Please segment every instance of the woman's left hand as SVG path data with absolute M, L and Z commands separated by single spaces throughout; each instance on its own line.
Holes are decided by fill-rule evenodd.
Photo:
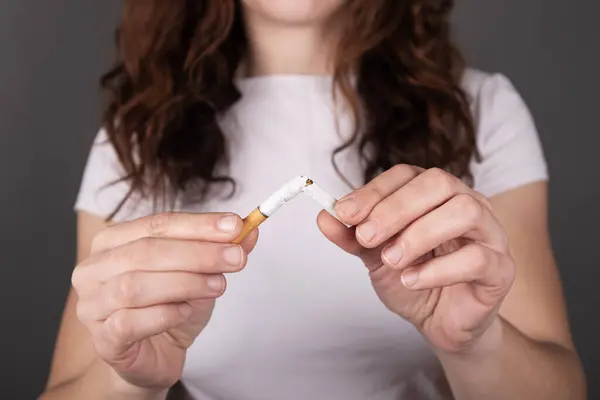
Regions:
M 368 268 L 375 291 L 388 309 L 411 322 L 437 351 L 458 354 L 473 350 L 498 318 L 498 311 L 514 280 L 515 266 L 510 254 L 507 236 L 493 213 L 489 201 L 455 177 L 439 169 L 424 170 L 416 167 L 400 165 L 385 172 L 364 186 L 341 199 L 336 206 L 337 215 L 345 223 L 354 227 L 348 229 L 323 211 L 319 217 L 319 225 L 324 235 L 343 249 L 360 257 Z

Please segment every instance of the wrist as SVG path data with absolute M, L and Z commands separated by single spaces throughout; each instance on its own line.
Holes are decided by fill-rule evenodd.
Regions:
M 128 382 L 120 376 L 117 372 L 110 368 L 110 386 L 115 394 L 116 398 L 119 398 L 135 400 L 165 400 L 169 389 L 160 389 L 148 388 L 136 386 Z
M 504 323 L 500 316 L 496 316 L 486 331 L 478 338 L 474 341 L 472 345 L 459 351 L 451 352 L 440 350 L 434 350 L 437 356 L 442 362 L 446 361 L 464 363 L 479 363 L 502 351 Z
M 131 384 L 124 379 L 109 365 L 100 359 L 96 360 L 78 381 L 78 391 L 86 392 L 93 388 L 102 388 L 99 390 L 94 390 L 94 395 L 88 398 L 117 400 L 121 399 L 132 400 L 165 400 L 169 389 L 152 389 L 139 387 Z

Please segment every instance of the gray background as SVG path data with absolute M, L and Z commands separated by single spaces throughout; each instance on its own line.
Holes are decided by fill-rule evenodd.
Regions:
M 5 0 L 0 3 L 0 194 L 0 383 L 0 398 L 31 399 L 42 391 L 74 260 L 75 222 L 71 209 L 89 146 L 98 125 L 100 100 L 95 79 L 107 66 L 112 55 L 112 34 L 120 3 L 115 0 L 93 1 L 67 0 Z M 600 88 L 599 25 L 600 3 L 594 0 L 506 0 L 500 1 L 458 0 L 456 19 L 458 35 L 472 65 L 486 70 L 502 72 L 511 78 L 529 104 L 537 121 L 551 169 L 551 226 L 555 249 L 565 284 L 574 336 L 590 377 L 599 376 L 600 330 L 594 319 L 600 299 L 597 281 L 600 276 L 595 260 L 600 212 L 593 201 L 600 196 L 600 169 L 597 164 L 600 141 L 597 119 Z M 600 385 L 591 378 L 591 398 L 600 398 Z

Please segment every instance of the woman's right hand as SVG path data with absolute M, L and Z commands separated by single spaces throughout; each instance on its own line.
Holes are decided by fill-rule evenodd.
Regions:
M 90 256 L 75 268 L 71 281 L 78 295 L 77 315 L 90 333 L 98 355 L 130 386 L 159 391 L 169 388 L 180 378 L 187 350 L 209 321 L 216 299 L 223 294 L 226 286 L 225 273 L 239 272 L 245 266 L 248 254 L 256 244 L 258 233 L 253 233 L 240 245 L 230 244 L 242 231 L 242 218 L 232 214 L 188 214 L 166 213 L 108 226 L 94 238 Z

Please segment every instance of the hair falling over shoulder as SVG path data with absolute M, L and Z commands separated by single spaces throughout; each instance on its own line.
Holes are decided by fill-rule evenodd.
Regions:
M 245 56 L 247 42 L 239 0 L 144 0 L 125 0 L 121 24 L 116 32 L 118 62 L 101 78 L 101 86 L 109 96 L 103 119 L 104 127 L 126 173 L 123 179 L 130 183 L 130 195 L 135 192 L 157 196 L 170 189 L 193 192 L 202 197 L 207 195 L 211 184 L 223 182 L 235 183 L 230 177 L 218 174 L 219 167 L 227 164 L 229 159 L 227 141 L 217 122 L 217 117 L 227 111 L 241 96 L 234 83 L 237 70 Z M 400 163 L 443 168 L 464 179 L 470 180 L 469 164 L 476 151 L 474 127 L 466 95 L 460 87 L 465 63 L 451 40 L 449 18 L 454 0 L 349 0 L 345 6 L 344 34 L 336 55 L 334 82 L 355 114 L 357 128 L 351 140 L 337 152 L 357 142 L 365 164 L 364 178 L 367 182 L 379 172 Z M 351 75 L 358 79 L 351 84 Z

